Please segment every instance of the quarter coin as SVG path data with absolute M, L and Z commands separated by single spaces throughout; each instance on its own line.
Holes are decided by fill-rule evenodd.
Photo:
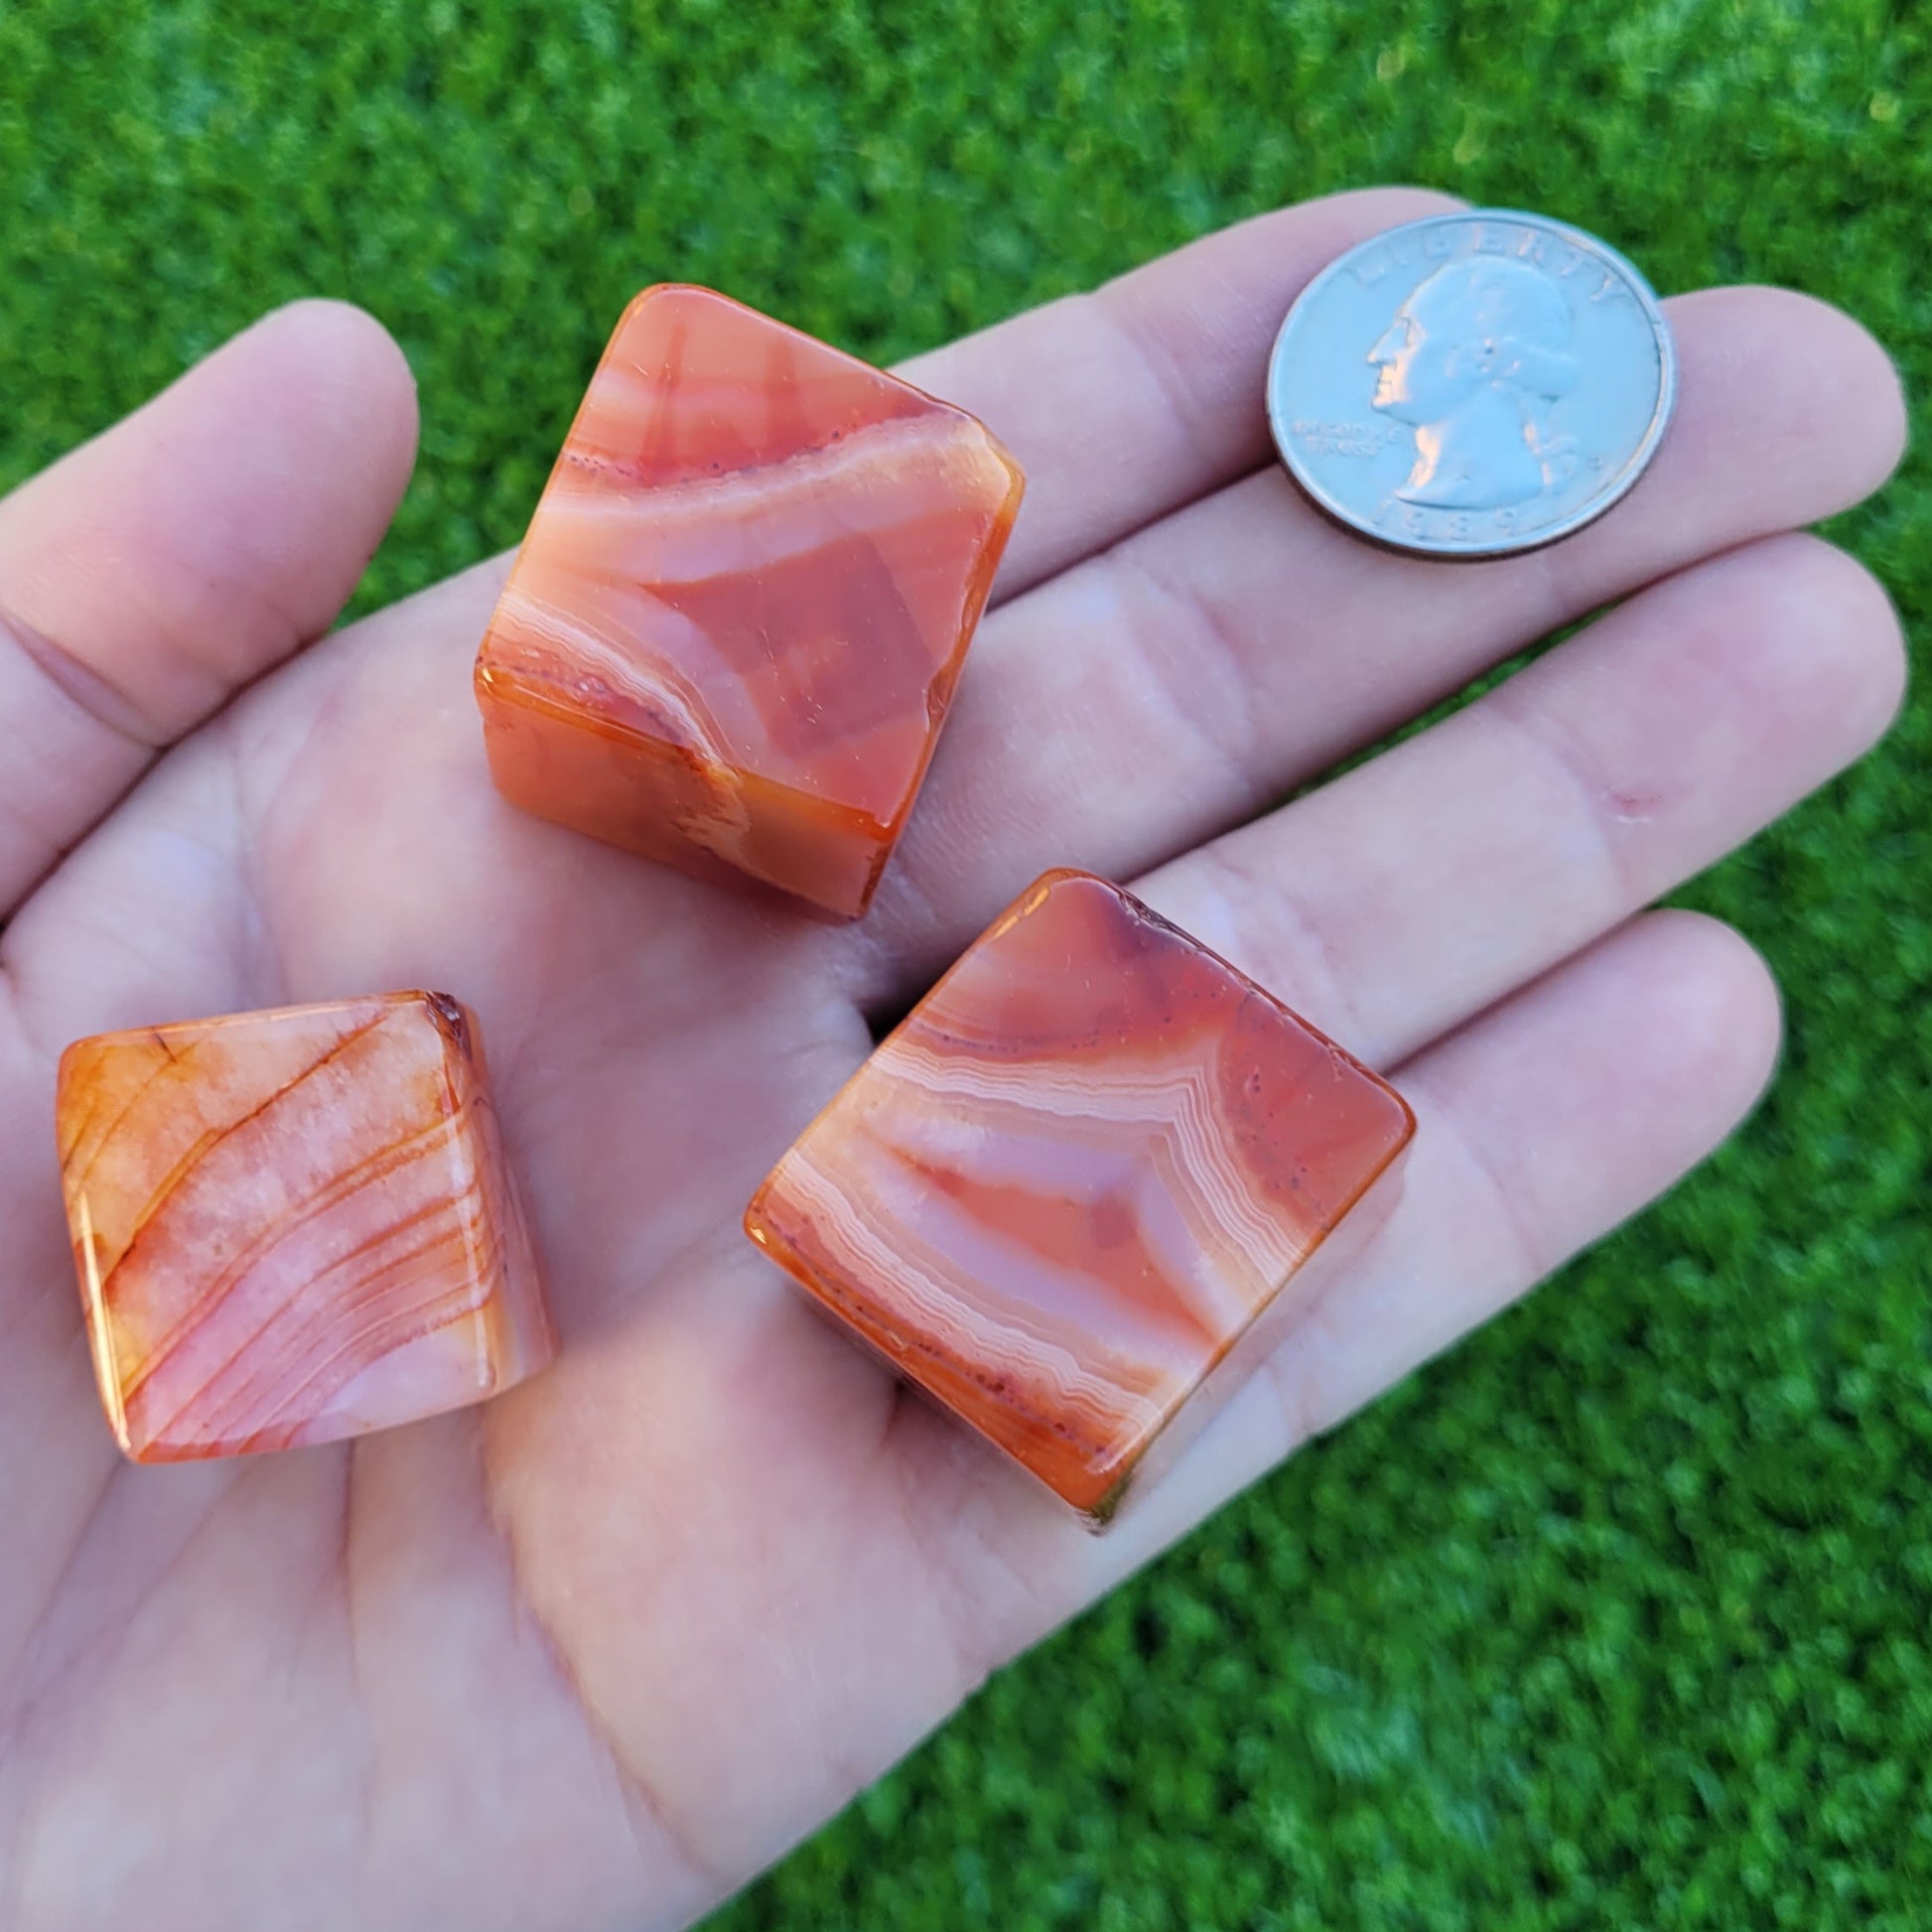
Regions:
M 1310 283 L 1289 311 L 1271 355 L 1266 396 L 1273 437 L 1288 472 L 1319 510 L 1367 539 L 1410 553 L 1476 560 L 1530 550 L 1571 535 L 1602 514 L 1635 484 L 1663 437 L 1675 399 L 1676 363 L 1669 328 L 1651 288 L 1628 260 L 1589 233 L 1523 211 L 1484 209 L 1424 218 L 1377 235 L 1340 256 Z

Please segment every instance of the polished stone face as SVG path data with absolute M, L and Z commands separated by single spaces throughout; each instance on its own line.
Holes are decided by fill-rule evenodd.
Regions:
M 280 1449 L 346 1438 L 485 1399 L 545 1365 L 555 1348 L 529 1235 L 505 1164 L 474 1021 L 447 995 L 408 993 L 101 1035 L 74 1043 L 62 1058 L 58 1098 L 59 1151 L 80 1284 L 104 1405 L 122 1449 L 137 1461 L 162 1461 Z
M 842 917 L 864 911 L 912 806 L 1020 501 L 1021 471 L 975 418 L 844 353 L 708 290 L 665 285 L 638 296 L 618 327 L 570 432 L 480 653 L 476 676 L 492 772 L 502 794 L 528 811 L 706 877 L 749 876 Z
M 1254 984 L 1116 887 L 1084 874 L 1049 873 L 990 928 L 787 1152 L 752 1203 L 746 1226 L 755 1240 L 898 1370 L 1011 1454 L 1089 1520 L 1105 1520 L 1156 1440 L 1200 1403 L 1211 1373 L 1221 1397 L 1252 1363 L 1236 1348 L 1265 1313 L 1294 1315 L 1318 1279 L 1309 1263 L 1345 1221 L 1385 1207 L 1415 1121 L 1397 1093 Z

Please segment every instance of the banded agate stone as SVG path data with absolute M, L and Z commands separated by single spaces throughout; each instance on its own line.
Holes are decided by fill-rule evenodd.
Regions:
M 1015 1458 L 1096 1527 L 1113 1513 L 1127 1484 L 1166 1460 L 1295 1319 L 1391 1204 L 1414 1117 L 1393 1089 L 1241 974 L 1118 888 L 1082 873 L 1044 876 L 978 940 L 786 1153 L 749 1207 L 747 1231 L 827 1309 L 897 1370 Z
M 479 654 L 476 681 L 493 781 L 511 803 L 592 836 L 708 877 L 746 875 L 846 918 L 862 914 L 910 812 L 1020 502 L 1021 470 L 977 419 L 842 352 L 706 289 L 662 285 L 637 296 L 618 326 L 570 431 Z
M 491 1397 L 546 1364 L 555 1348 L 530 1238 L 504 1160 L 474 1021 L 448 995 L 412 992 L 99 1035 L 70 1045 L 61 1063 L 56 1114 L 66 1198 L 98 1381 L 111 1426 L 134 1461 L 157 1462 L 325 1444 Z

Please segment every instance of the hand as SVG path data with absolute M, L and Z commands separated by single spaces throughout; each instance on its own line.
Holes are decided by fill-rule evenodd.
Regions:
M 837 930 L 708 888 L 510 811 L 490 789 L 468 680 L 504 566 L 491 562 L 316 644 L 381 534 L 412 461 L 413 392 L 394 347 L 356 312 L 315 303 L 272 315 L 134 417 L 0 503 L 0 1922 L 24 1932 L 341 1926 L 517 1932 L 683 1924 L 835 1810 L 983 1679 L 1240 1487 L 1636 1210 L 1719 1144 L 1767 1078 L 1779 1037 L 1775 990 L 1745 941 L 1704 917 L 1642 910 L 1865 750 L 1893 714 L 1904 658 L 1884 594 L 1843 553 L 1792 530 L 1873 489 L 1900 449 L 1901 406 L 1886 358 L 1844 316 L 1790 293 L 1715 290 L 1670 304 L 1683 361 L 1680 413 L 1647 480 L 1597 526 L 1540 555 L 1470 567 L 1386 556 L 1324 525 L 1270 464 L 1260 401 L 1267 345 L 1296 288 L 1340 248 L 1439 200 L 1378 191 L 1273 214 L 916 361 L 912 378 L 982 415 L 1027 467 L 1030 495 L 922 802 L 870 919 Z M 1067 862 L 1118 877 L 1398 1081 L 1422 1121 L 1402 1204 L 1354 1276 L 1108 1538 L 1092 1540 L 817 1319 L 738 1228 L 753 1185 L 895 1015 L 1035 872 Z M 555 1368 L 490 1407 L 330 1450 L 148 1471 L 121 1464 L 97 1410 L 51 1154 L 53 1065 L 69 1037 L 121 1026 L 410 986 L 446 988 L 477 1006 L 565 1344 Z M 1284 809 L 1275 800 L 1545 633 L 1615 601 L 1613 612 L 1475 703 Z

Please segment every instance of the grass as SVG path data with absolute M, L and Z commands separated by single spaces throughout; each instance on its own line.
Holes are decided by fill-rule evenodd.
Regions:
M 1264 1928 L 1864 1927 L 1922 1925 L 1932 1874 L 1932 706 L 1921 694 L 1886 749 L 1683 897 L 1735 921 L 1772 957 L 1790 1000 L 1788 1064 L 1762 1113 L 1712 1167 L 1522 1309 L 1278 1474 L 1138 1583 L 1004 1676 L 914 1758 L 722 1916 L 716 1927 Z M 1932 24 L 1882 0 L 1476 0 L 854 6 L 839 0 L 538 0 L 459 6 L 454 0 L 12 0 L 0 16 L 0 481 L 13 481 L 137 401 L 266 305 L 311 290 L 350 296 L 384 318 L 419 371 L 427 426 L 419 475 L 359 604 L 379 604 L 516 538 L 608 324 L 637 285 L 669 273 L 717 284 L 884 360 L 1103 276 L 1251 210 L 1343 185 L 1408 178 L 1572 218 L 1627 246 L 1665 291 L 1742 277 L 1791 283 L 1846 304 L 1890 344 L 1919 395 L 1932 379 Z M 1882 575 L 1916 629 L 1932 597 L 1932 481 L 1920 454 L 1883 497 L 1834 531 Z

